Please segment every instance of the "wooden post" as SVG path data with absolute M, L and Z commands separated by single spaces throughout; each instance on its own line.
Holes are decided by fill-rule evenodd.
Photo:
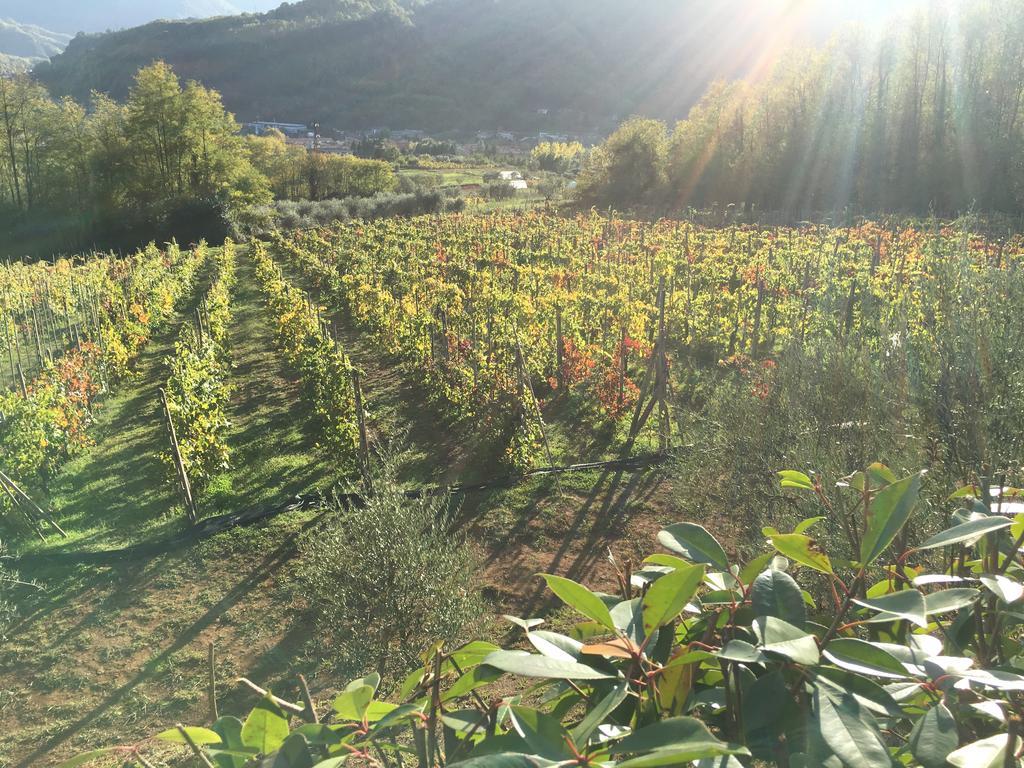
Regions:
M 621 332 L 619 348 L 620 358 L 620 365 L 618 387 L 618 402 L 620 407 L 624 400 L 624 388 L 627 371 L 627 358 L 626 331 L 625 324 L 621 328 Z
M 17 483 L 0 470 L 0 481 L 7 486 L 32 510 L 35 515 L 45 520 L 60 533 L 63 538 L 67 538 L 67 534 L 53 518 L 53 517 L 32 500 L 25 491 L 20 488 Z
M 756 358 L 759 353 L 762 319 L 763 305 L 765 290 L 764 281 L 760 274 L 760 270 L 758 268 L 757 281 L 757 297 L 755 307 L 753 325 L 750 348 L 752 357 Z
M 665 311 L 665 281 L 663 276 L 659 283 L 657 304 L 658 308 L 658 327 L 653 350 L 649 360 L 644 381 L 631 424 L 627 446 L 627 450 L 632 447 L 633 442 L 646 424 L 655 408 L 659 408 L 659 420 L 660 446 L 662 451 L 667 450 L 671 431 L 671 425 L 667 399 L 669 382 L 668 376 Z
M 198 349 L 201 351 L 204 346 L 204 333 L 203 320 L 200 308 L 198 306 L 195 310 L 196 329 Z
M 6 483 L 0 480 L 0 487 L 9 499 L 12 505 L 12 509 L 20 511 L 34 531 L 39 537 L 41 541 L 45 542 L 46 540 L 38 522 L 22 505 L 20 501 Z
M 215 655 L 215 644 L 211 640 L 208 645 L 208 695 L 211 723 L 215 723 L 219 718 L 216 696 L 216 678 Z
M 521 399 L 525 399 L 524 395 L 528 391 L 535 415 L 549 465 L 553 466 L 554 462 L 546 432 L 542 414 L 531 383 L 525 370 L 524 357 L 517 330 L 513 328 L 516 345 L 516 361 L 519 378 Z
M 365 489 L 368 494 L 373 493 L 369 449 L 359 372 L 353 367 L 351 373 L 354 397 L 354 401 L 360 442 L 360 461 Z
M 563 370 L 564 358 L 564 342 L 562 330 L 562 324 L 561 307 L 556 305 L 556 314 L 555 318 L 556 328 L 556 377 L 560 390 L 564 384 Z
M 159 391 L 164 416 L 172 451 L 172 456 L 176 470 L 183 502 L 190 522 L 195 523 L 198 517 L 197 511 L 186 469 L 183 462 L 165 390 L 162 387 Z

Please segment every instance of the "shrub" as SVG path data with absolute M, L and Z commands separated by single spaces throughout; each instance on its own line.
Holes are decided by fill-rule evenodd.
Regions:
M 341 508 L 303 542 L 303 564 L 300 579 L 325 641 L 338 652 L 343 667 L 356 671 L 375 671 L 388 678 L 416 666 L 420 647 L 435 641 L 452 642 L 463 628 L 479 614 L 482 606 L 473 586 L 473 564 L 471 555 L 451 526 L 452 512 L 449 496 L 440 495 L 409 500 L 397 480 L 395 458 L 385 452 L 376 468 L 372 493 L 364 508 Z
M 924 541 L 912 533 L 923 473 L 899 477 L 879 463 L 836 484 L 796 471 L 779 472 L 780 492 L 816 498 L 821 515 L 802 521 L 791 533 L 766 528 L 766 549 L 751 559 L 736 559 L 703 527 L 690 521 L 671 525 L 657 535 L 666 552 L 649 556 L 639 569 L 616 565 L 619 594 L 601 594 L 560 576 L 543 575 L 551 592 L 583 619 L 567 635 L 541 629 L 542 620 L 507 617 L 524 632 L 529 651 L 503 650 L 488 642 L 432 645 L 389 703 L 375 698 L 381 678 L 375 673 L 351 683 L 333 702 L 331 724 L 319 723 L 311 704 L 301 707 L 267 695 L 245 722 L 223 717 L 212 729 L 186 730 L 195 751 L 224 757 L 226 747 L 243 756 L 231 766 L 277 765 L 336 766 L 347 760 L 359 765 L 480 768 L 702 766 L 809 766 L 889 768 L 893 765 L 966 768 L 1020 767 L 1020 692 L 1024 687 L 1020 640 L 1024 525 L 997 512 L 1004 498 L 1024 495 L 1024 491 L 971 486 L 952 494 L 953 525 Z M 374 618 L 407 610 L 390 596 L 390 587 L 425 589 L 401 555 L 401 581 L 388 578 L 396 557 L 371 558 L 364 552 L 394 550 L 388 538 L 416 541 L 410 529 L 392 524 L 402 506 L 394 492 L 384 492 L 391 501 L 360 526 L 355 512 L 349 538 L 337 526 L 320 560 L 328 573 L 316 597 L 330 599 L 336 590 L 354 595 L 354 607 Z M 856 555 L 851 561 L 820 549 L 809 534 L 822 518 L 842 515 Z M 310 721 L 290 732 L 284 707 Z M 366 622 L 330 627 L 358 638 Z M 823 600 L 811 600 L 808 586 L 827 585 Z M 180 731 L 167 731 L 161 738 L 182 743 Z M 424 616 L 415 611 L 400 617 L 408 623 Z M 260 753 L 276 753 L 272 761 L 259 762 Z

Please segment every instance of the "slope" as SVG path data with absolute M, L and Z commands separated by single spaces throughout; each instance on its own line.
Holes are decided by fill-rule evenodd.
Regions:
M 86 98 L 93 89 L 124 96 L 136 68 L 161 57 L 185 77 L 197 79 L 223 93 L 227 106 L 242 118 L 313 121 L 336 128 L 411 127 L 439 131 L 502 127 L 515 130 L 602 130 L 635 112 L 671 119 L 683 117 L 711 80 L 746 75 L 770 62 L 791 41 L 818 39 L 835 27 L 843 15 L 826 13 L 825 3 L 802 4 L 798 13 L 787 3 L 723 0 L 713 3 L 692 0 L 449 0 L 305 0 L 259 16 L 221 18 L 198 22 L 160 22 L 116 33 L 77 37 L 64 54 L 36 72 L 56 93 Z
M 143 4 L 135 0 L 47 0 L 43 3 L 32 0 L 4 0 L 3 13 L 24 23 L 76 32 L 98 32 L 135 26 L 160 18 L 199 18 L 269 10 L 279 4 L 280 0 L 149 0 Z
M 11 19 L 0 18 L 0 73 L 22 71 L 36 63 L 45 60 L 62 52 L 70 41 L 70 36 L 48 30 L 38 26 L 20 23 Z

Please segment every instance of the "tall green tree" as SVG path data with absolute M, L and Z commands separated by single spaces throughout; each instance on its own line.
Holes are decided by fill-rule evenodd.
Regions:
M 620 127 L 605 143 L 590 154 L 580 175 L 578 195 L 587 204 L 601 206 L 630 207 L 661 202 L 666 180 L 666 162 L 668 147 L 668 137 L 665 125 L 659 121 L 633 117 Z

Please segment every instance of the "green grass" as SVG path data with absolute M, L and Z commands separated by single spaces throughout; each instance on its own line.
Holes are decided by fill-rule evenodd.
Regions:
M 481 167 L 477 168 L 437 169 L 404 169 L 399 171 L 399 176 L 411 179 L 419 183 L 423 183 L 433 186 L 459 186 L 463 184 L 482 184 L 484 180 L 484 175 L 498 171 L 498 167 Z

